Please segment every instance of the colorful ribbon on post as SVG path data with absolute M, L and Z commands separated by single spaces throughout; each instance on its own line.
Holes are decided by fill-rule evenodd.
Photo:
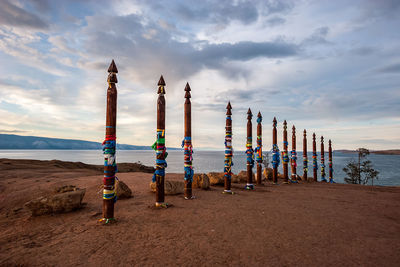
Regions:
M 325 164 L 324 155 L 325 154 L 321 153 L 321 181 L 326 181 L 325 175 L 326 177 L 325 168 Z
M 318 170 L 317 154 L 316 152 L 315 152 L 313 152 L 313 157 L 312 155 L 313 163 L 313 168 L 314 170 Z
M 194 173 L 192 165 L 193 156 L 192 158 L 193 150 L 191 142 L 191 137 L 185 137 L 183 141 L 182 142 L 182 146 L 184 149 L 184 169 L 185 175 L 184 179 L 187 181 L 193 181 L 193 177 Z
M 308 159 L 307 154 L 303 154 L 303 170 L 304 172 L 308 172 Z
M 252 169 L 254 166 L 254 150 L 252 148 L 252 137 L 247 137 L 246 149 L 247 159 L 247 165 L 250 165 Z
M 224 177 L 226 177 L 229 181 L 231 180 L 231 176 L 232 174 L 231 169 L 233 165 L 232 156 L 233 158 L 232 139 L 232 133 L 228 131 L 227 130 L 225 137 L 225 151 L 224 170 Z M 232 117 L 228 116 L 225 118 L 231 120 L 231 118 Z
M 297 166 L 297 152 L 294 150 L 292 150 L 291 153 L 291 161 L 292 159 L 291 164 L 291 166 L 294 168 L 298 167 Z
M 297 152 L 294 150 L 292 150 L 291 153 L 291 160 L 292 174 L 292 178 L 294 178 L 296 180 L 297 178 L 295 174 L 294 172 L 293 174 L 293 171 L 296 167 L 297 169 Z M 298 181 L 293 181 L 293 182 L 297 182 Z
M 104 175 L 103 182 L 104 186 L 103 193 L 103 199 L 109 200 L 110 199 L 114 199 L 115 203 L 117 201 L 117 197 L 115 191 L 115 179 L 117 179 L 115 175 L 117 168 L 115 156 L 116 148 L 116 135 L 107 135 L 104 141 L 102 144 L 102 148 L 104 156 L 104 167 L 113 167 L 115 170 L 111 171 L 104 170 Z M 112 126 L 106 126 L 108 128 Z
M 166 151 L 165 142 L 165 130 L 163 129 L 157 129 L 157 133 L 156 138 L 157 138 L 156 142 L 152 145 L 153 150 L 157 151 L 156 152 L 156 169 L 153 175 L 152 181 L 156 183 L 156 176 L 165 176 L 165 168 L 167 167 L 167 163 L 165 159 L 167 158 L 168 154 Z M 162 156 L 163 154 L 163 158 L 161 158 Z
M 272 159 L 271 163 L 274 169 L 279 167 L 280 163 L 280 155 L 279 151 L 280 152 L 277 144 L 273 144 L 272 153 Z
M 333 169 L 333 164 L 331 159 L 329 162 L 329 182 L 331 183 L 335 183 L 333 179 L 333 174 L 334 170 Z
M 255 158 L 258 166 L 259 165 L 261 164 L 263 160 L 262 151 L 262 136 L 257 136 L 257 146 L 254 151 L 255 153 Z M 259 119 L 258 117 L 257 121 Z

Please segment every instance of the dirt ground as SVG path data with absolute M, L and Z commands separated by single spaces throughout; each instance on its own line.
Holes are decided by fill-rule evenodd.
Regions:
M 133 190 L 134 198 L 117 201 L 115 208 L 117 223 L 105 226 L 96 221 L 101 218 L 102 197 L 101 192 L 102 175 L 93 170 L 60 168 L 53 166 L 33 168 L 0 168 L 0 265 L 49 266 L 107 266 L 111 265 L 138 266 L 289 266 L 397 266 L 400 262 L 400 187 L 375 187 L 354 185 L 311 183 L 284 185 L 265 185 L 256 187 L 255 191 L 245 191 L 242 184 L 233 184 L 233 190 L 238 194 L 230 195 L 221 194 L 223 187 L 213 187 L 208 191 L 195 189 L 196 200 L 184 200 L 182 195 L 166 196 L 166 201 L 174 205 L 169 209 L 154 209 L 155 194 L 149 192 L 150 173 L 121 173 L 117 176 Z M 84 200 L 85 208 L 71 213 L 34 217 L 22 206 L 25 202 L 59 186 L 69 184 L 87 189 Z M 183 174 L 167 174 L 167 179 L 183 179 Z

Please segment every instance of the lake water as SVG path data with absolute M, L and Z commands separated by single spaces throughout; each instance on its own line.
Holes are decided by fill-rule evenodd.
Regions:
M 65 161 L 78 161 L 90 164 L 103 165 L 103 159 L 102 151 L 94 150 L 0 150 L 0 158 L 51 160 L 55 159 Z M 380 172 L 379 179 L 374 181 L 374 184 L 387 186 L 400 185 L 400 155 L 379 155 L 371 154 L 367 158 L 372 161 L 373 167 Z M 224 151 L 195 151 L 193 155 L 194 159 L 193 164 L 195 171 L 199 173 L 216 172 L 222 172 L 224 164 Z M 117 162 L 140 162 L 145 165 L 153 166 L 155 161 L 155 152 L 148 150 L 119 150 L 117 153 Z M 357 154 L 353 154 L 334 152 L 333 155 L 334 180 L 340 183 L 344 182 L 345 173 L 341 169 L 352 159 L 357 160 Z M 170 150 L 167 160 L 168 166 L 166 171 L 170 173 L 176 173 L 183 172 L 183 151 L 175 150 Z M 234 174 L 246 169 L 246 156 L 244 151 L 235 151 L 233 161 L 234 163 L 233 170 Z M 302 153 L 298 151 L 298 164 L 297 173 L 302 175 Z M 312 158 L 310 152 L 308 156 L 309 164 L 309 176 L 312 175 Z M 327 174 L 328 179 L 328 155 L 326 152 L 325 159 L 326 170 Z M 282 163 L 279 168 L 279 172 L 282 172 Z M 320 170 L 318 170 L 318 181 L 320 178 Z M 318 152 L 318 160 L 320 160 Z

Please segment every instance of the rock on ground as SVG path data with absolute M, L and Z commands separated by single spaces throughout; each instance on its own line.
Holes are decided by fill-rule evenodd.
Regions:
M 43 196 L 25 203 L 25 205 L 31 212 L 33 216 L 38 216 L 46 214 L 63 213 L 72 211 L 78 209 L 82 207 L 82 201 L 86 191 L 86 189 L 80 189 L 73 186 L 69 186 L 69 191 L 63 191 L 67 188 L 59 188 L 61 193 L 57 193 L 53 195 L 47 196 Z
M 224 185 L 224 173 L 215 172 L 211 172 L 206 175 L 209 177 L 210 185 Z
M 130 188 L 123 182 L 120 180 L 116 180 L 115 187 L 116 194 L 118 199 L 122 199 L 131 198 L 132 196 L 132 192 Z
M 200 188 L 206 190 L 210 188 L 210 180 L 207 174 L 201 173 L 199 174 L 194 174 L 193 179 L 192 187 L 195 188 Z
M 266 179 L 271 181 L 273 178 L 273 169 L 271 168 L 264 168 L 263 173 L 265 179 L 266 177 Z
M 182 181 L 173 181 L 165 180 L 164 191 L 166 195 L 175 195 L 184 193 L 184 182 Z M 155 182 L 151 182 L 150 184 L 150 188 L 152 192 L 156 192 L 156 184 Z

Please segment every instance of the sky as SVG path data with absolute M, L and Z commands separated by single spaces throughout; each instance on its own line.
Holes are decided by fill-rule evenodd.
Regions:
M 282 121 L 287 119 L 290 139 L 292 126 L 296 125 L 298 149 L 302 147 L 302 131 L 307 128 L 309 149 L 312 133 L 332 140 L 334 149 L 355 149 L 362 146 L 371 149 L 400 149 L 400 0 L 313 1 L 305 0 L 288 1 L 172 0 L 168 1 L 124 0 L 0 0 L 0 133 L 87 140 L 101 142 L 104 138 L 108 66 L 113 58 L 119 70 L 118 81 L 117 139 L 119 143 L 138 145 L 150 145 L 155 141 L 156 119 L 157 83 L 161 73 L 166 81 L 166 145 L 179 148 L 184 134 L 184 88 L 188 81 L 192 90 L 192 140 L 195 148 L 210 149 L 223 149 L 227 101 L 232 103 L 233 147 L 237 150 L 245 150 L 247 113 L 249 107 L 253 112 L 253 131 L 255 137 L 257 112 L 261 111 L 263 118 L 263 143 L 266 151 L 272 147 L 272 120 L 275 115 L 278 121 L 278 142 L 282 147 Z

